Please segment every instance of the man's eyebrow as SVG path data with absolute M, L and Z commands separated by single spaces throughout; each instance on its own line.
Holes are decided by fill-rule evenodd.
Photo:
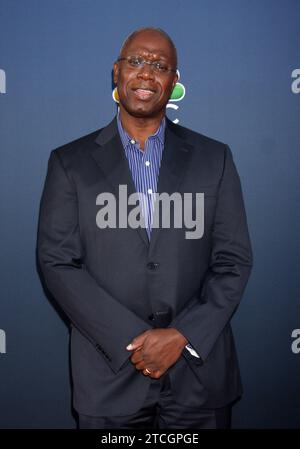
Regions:
M 162 51 L 158 49 L 152 49 L 154 50 L 143 48 L 140 47 L 135 50 L 134 50 L 131 52 L 137 54 L 142 53 L 153 54 L 158 57 L 161 58 L 168 59 L 169 56 L 165 53 Z

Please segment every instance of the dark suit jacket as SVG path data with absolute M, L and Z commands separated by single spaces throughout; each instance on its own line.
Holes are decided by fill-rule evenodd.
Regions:
M 191 406 L 220 407 L 236 399 L 242 391 L 236 353 L 230 324 L 230 320 L 240 301 L 251 269 L 252 258 L 240 182 L 229 146 L 167 121 L 165 145 L 158 183 L 158 192 L 204 192 L 205 225 L 203 238 L 197 240 L 185 239 L 185 229 L 153 229 L 149 245 L 145 229 L 99 229 L 96 225 L 96 215 L 99 209 L 96 203 L 96 196 L 102 192 L 118 193 L 119 185 L 127 185 L 129 195 L 135 191 L 130 171 L 119 136 L 115 118 L 108 126 L 51 152 L 41 204 L 38 239 L 38 257 L 47 286 L 71 321 L 71 356 L 75 409 L 81 413 L 98 416 L 133 414 L 142 404 L 152 380 L 138 372 L 130 361 L 130 354 L 125 347 L 135 336 L 153 327 L 174 327 L 183 333 L 201 357 L 197 359 L 184 349 L 180 358 L 168 371 L 175 400 L 179 403 Z

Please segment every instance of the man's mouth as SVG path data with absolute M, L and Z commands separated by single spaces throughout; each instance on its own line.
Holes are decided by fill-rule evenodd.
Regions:
M 152 90 L 148 89 L 136 88 L 138 89 L 134 89 L 134 92 L 137 97 L 142 100 L 145 100 L 151 98 L 154 94 L 155 92 Z

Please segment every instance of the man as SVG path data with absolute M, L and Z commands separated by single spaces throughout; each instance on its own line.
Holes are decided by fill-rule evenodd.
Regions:
M 114 78 L 119 98 L 119 113 L 108 126 L 51 152 L 41 206 L 38 242 L 39 262 L 49 289 L 71 322 L 71 356 L 74 393 L 74 407 L 79 413 L 79 428 L 207 428 L 230 427 L 230 404 L 241 395 L 241 382 L 230 322 L 242 296 L 251 268 L 251 251 L 239 178 L 228 146 L 170 122 L 165 116 L 166 106 L 177 80 L 177 56 L 175 47 L 169 36 L 161 29 L 145 28 L 133 33 L 127 38 L 114 65 Z M 174 221 L 167 227 L 153 225 L 157 203 L 155 194 L 171 195 L 176 193 L 185 199 L 184 194 L 204 194 L 204 232 L 197 238 L 187 238 L 186 226 L 175 226 Z M 121 208 L 120 186 L 126 187 L 126 198 L 138 191 L 143 226 L 124 226 L 124 212 Z M 120 221 L 101 226 L 101 214 L 113 196 Z M 199 203 L 190 205 L 193 214 L 197 216 Z M 101 200 L 103 192 L 107 202 Z

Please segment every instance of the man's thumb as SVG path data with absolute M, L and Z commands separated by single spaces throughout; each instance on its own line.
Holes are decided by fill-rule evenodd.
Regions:
M 133 350 L 137 349 L 137 348 L 142 346 L 143 340 L 141 339 L 136 338 L 128 345 L 127 345 L 126 349 L 129 350 Z

